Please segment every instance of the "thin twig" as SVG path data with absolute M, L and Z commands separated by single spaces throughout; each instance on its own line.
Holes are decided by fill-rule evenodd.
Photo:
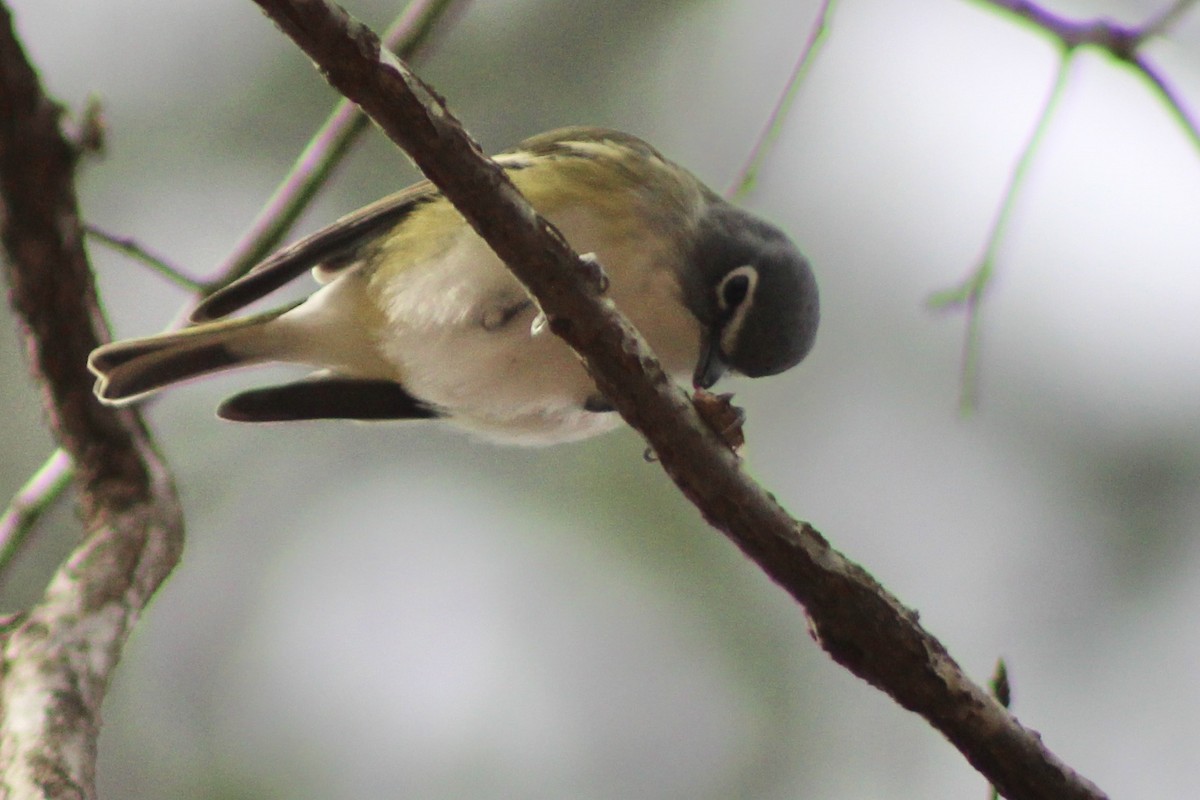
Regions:
M 939 641 L 919 626 L 915 615 L 860 568 L 834 549 L 815 529 L 792 518 L 777 501 L 742 470 L 736 456 L 702 420 L 684 392 L 662 372 L 661 366 L 611 303 L 604 302 L 594 272 L 523 199 L 501 168 L 484 156 L 447 109 L 441 98 L 402 63 L 382 53 L 373 33 L 324 0 L 255 0 L 319 67 L 325 79 L 367 111 L 391 139 L 404 148 L 538 301 L 553 331 L 578 352 L 605 397 L 654 448 L 664 469 L 707 519 L 805 607 L 815 637 L 830 656 L 858 676 L 891 695 L 901 705 L 922 715 L 954 744 L 976 768 L 1013 800 L 1098 800 L 1106 795 L 1051 753 L 1037 734 L 1025 728 L 981 687 L 970 681 Z
M 1011 214 L 1039 145 L 1047 130 L 1054 111 L 1060 101 L 1067 83 L 1073 50 L 1063 49 L 1055 79 L 1035 123 L 1034 128 L 1012 170 L 982 253 L 973 271 L 956 287 L 936 293 L 927 301 L 931 308 L 940 309 L 956 306 L 965 307 L 967 318 L 962 354 L 960 408 L 965 414 L 974 408 L 977 400 L 978 364 L 981 302 L 993 276 L 997 251 L 1007 229 Z
M 295 161 L 293 166 L 225 259 L 214 271 L 214 277 L 203 284 L 203 293 L 207 295 L 247 272 L 277 247 L 335 170 L 343 162 L 351 147 L 369 127 L 369 119 L 351 102 L 341 99 Z M 437 33 L 464 11 L 470 0 L 414 0 L 386 32 L 384 38 L 384 45 L 406 61 L 427 57 L 432 51 Z
M 132 237 L 119 236 L 108 232 L 96 225 L 85 223 L 84 229 L 88 236 L 108 246 L 137 260 L 181 287 L 192 292 L 200 292 L 204 286 L 200 282 L 188 276 L 179 268 L 171 264 L 163 257 L 151 251 Z
M 1148 38 L 1165 34 L 1197 1 L 1179 0 L 1140 26 L 1128 26 L 1106 18 L 1076 20 L 1054 13 L 1029 0 L 974 0 L 1015 16 L 1055 39 L 1062 51 L 1055 84 L 1033 132 L 1012 173 L 982 256 L 973 272 L 957 287 L 936 294 L 929 300 L 931 307 L 964 306 L 968 316 L 962 356 L 959 410 L 967 414 L 976 406 L 978 393 L 978 369 L 981 301 L 993 275 L 995 255 L 1026 170 L 1061 94 L 1072 55 L 1081 47 L 1098 48 L 1143 78 L 1165 104 L 1195 148 L 1200 152 L 1200 126 L 1164 75 L 1139 50 Z
M 1069 49 L 1085 46 L 1093 46 L 1108 52 L 1117 58 L 1122 59 L 1140 44 L 1140 29 L 1125 25 L 1107 18 L 1077 20 L 1049 11 L 1037 3 L 1026 0 L 974 0 L 1018 17 L 1051 36 Z
M 770 147 L 776 140 L 782 128 L 784 118 L 792 103 L 799 87 L 809 71 L 817 53 L 827 37 L 832 13 L 833 0 L 824 0 L 797 61 L 777 101 L 741 169 L 725 193 L 726 197 L 735 198 L 740 197 L 752 190 Z
M 1191 115 L 1182 99 L 1158 69 L 1144 54 L 1139 53 L 1133 59 L 1130 64 L 1151 86 L 1180 126 L 1196 149 L 1200 154 L 1200 122 Z
M 33 530 L 40 517 L 71 482 L 73 475 L 72 463 L 69 455 L 63 449 L 57 449 L 51 456 L 30 478 L 14 497 L 0 519 L 0 575 L 5 572 Z
M 1143 24 L 1141 30 L 1143 39 L 1166 34 L 1190 9 L 1195 4 L 1197 0 L 1178 0 L 1174 4 L 1166 8 Z
M 1051 12 L 1027 0 L 973 0 L 1016 16 L 1052 37 L 1068 50 L 1084 47 L 1092 47 L 1102 50 L 1119 63 L 1126 65 L 1147 82 L 1164 102 L 1191 142 L 1200 152 L 1200 124 L 1190 113 L 1165 76 L 1139 51 L 1148 39 L 1164 35 L 1196 4 L 1197 0 L 1178 0 L 1140 25 L 1130 26 L 1105 18 L 1075 20 Z

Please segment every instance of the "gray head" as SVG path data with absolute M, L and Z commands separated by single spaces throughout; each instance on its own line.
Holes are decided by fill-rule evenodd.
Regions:
M 715 200 L 700 225 L 692 259 L 693 272 L 686 280 L 685 293 L 689 307 L 703 325 L 700 357 L 694 375 L 695 386 L 708 389 L 728 369 L 753 378 L 781 373 L 799 363 L 812 348 L 819 320 L 819 302 L 816 282 L 808 262 L 784 233 L 764 221 L 721 200 Z

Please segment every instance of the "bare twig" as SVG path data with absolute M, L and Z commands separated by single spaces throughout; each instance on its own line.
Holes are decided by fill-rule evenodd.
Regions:
M 337 105 L 298 157 L 292 169 L 265 204 L 226 259 L 216 268 L 214 277 L 203 285 L 207 295 L 245 273 L 277 247 L 335 170 L 342 162 L 352 146 L 368 128 L 370 121 L 353 103 L 343 99 Z M 407 61 L 427 57 L 434 46 L 437 33 L 461 14 L 471 0 L 414 0 L 384 35 L 385 46 Z
M 1055 13 L 1030 0 L 975 0 L 984 4 L 1009 13 L 1052 35 L 1068 48 L 1093 46 L 1106 51 L 1119 60 L 1131 60 L 1134 51 L 1149 38 L 1165 34 L 1194 6 L 1197 0 L 1177 0 L 1141 25 L 1131 26 L 1106 17 L 1083 20 L 1072 19 Z
M 1054 81 L 1030 134 L 1012 170 L 982 253 L 975 267 L 963 282 L 956 287 L 935 294 L 928 302 L 931 307 L 941 309 L 956 306 L 966 307 L 967 324 L 962 353 L 960 408 L 964 413 L 974 409 L 977 400 L 978 366 L 981 303 L 994 274 L 996 255 L 1007 229 L 1010 216 L 1040 143 L 1049 127 L 1049 123 L 1067 85 L 1072 51 L 1064 49 Z
M 828 34 L 833 8 L 833 0 L 823 0 L 805 43 L 781 94 L 777 101 L 742 167 L 726 192 L 726 197 L 740 197 L 752 190 L 770 147 L 777 138 L 782 126 L 784 117 L 790 107 L 796 92 L 810 69 L 816 55 Z
M 1188 137 L 1198 154 L 1200 154 L 1200 123 L 1190 112 L 1180 96 L 1161 72 L 1145 55 L 1140 53 L 1134 56 L 1131 64 L 1151 86 Z
M 71 481 L 73 473 L 70 457 L 61 449 L 57 449 L 18 492 L 0 518 L 0 575 L 4 574 L 41 516 Z
M 1164 103 L 1195 148 L 1200 152 L 1200 126 L 1164 75 L 1139 49 L 1148 39 L 1165 33 L 1195 4 L 1196 0 L 1178 0 L 1142 25 L 1128 26 L 1107 18 L 1076 20 L 1054 13 L 1029 0 L 974 0 L 1013 15 L 1053 38 L 1061 49 L 1056 81 L 1032 133 L 1018 160 L 1004 194 L 982 255 L 971 274 L 957 287 L 935 294 L 930 301 L 932 307 L 962 306 L 966 309 L 967 322 L 962 355 L 960 410 L 967 414 L 977 403 L 981 302 L 994 272 L 996 251 L 1003 237 L 1007 222 L 1026 172 L 1061 94 L 1073 55 L 1079 48 L 1090 47 L 1102 50 L 1113 59 L 1135 71 Z
M 177 285 L 192 292 L 200 292 L 203 286 L 200 282 L 188 276 L 179 268 L 171 264 L 163 257 L 151 251 L 131 237 L 119 236 L 108 232 L 96 225 L 85 224 L 84 229 L 86 234 L 109 247 L 133 258 Z
M 1140 29 L 1126 26 L 1107 18 L 1100 18 L 1088 20 L 1075 20 L 1052 12 L 1029 0 L 975 0 L 984 4 L 1014 15 L 1058 39 L 1067 49 L 1090 45 L 1107 51 L 1115 57 L 1123 59 L 1137 47 L 1141 40 Z
M 667 378 L 638 335 L 600 295 L 587 265 L 533 212 L 495 163 L 487 160 L 446 109 L 441 99 L 403 64 L 383 53 L 375 36 L 340 9 L 321 0 L 255 0 L 318 65 L 329 82 L 365 109 L 389 136 L 402 146 L 537 298 L 554 331 L 580 353 L 599 386 L 625 419 L 649 441 L 665 470 L 705 516 L 806 608 L 817 640 L 835 660 L 925 718 L 952 741 L 976 767 L 1009 798 L 1098 799 L 1106 795 L 1054 756 L 1035 733 L 1025 728 L 982 688 L 970 681 L 938 641 L 916 623 L 916 614 L 901 604 L 864 571 L 832 548 L 811 526 L 796 521 L 740 469 L 736 457 L 700 419 L 685 394 Z
M 1195 147 L 1200 151 L 1200 125 L 1190 113 L 1164 75 L 1139 50 L 1148 39 L 1165 34 L 1196 4 L 1196 0 L 1178 0 L 1140 25 L 1128 26 L 1107 18 L 1076 20 L 1053 13 L 1028 0 L 974 0 L 988 6 L 1012 14 L 1052 37 L 1068 50 L 1084 47 L 1092 47 L 1102 50 L 1115 60 L 1130 67 L 1147 82 L 1164 102 Z
M 1174 4 L 1165 8 L 1158 14 L 1152 17 L 1140 27 L 1144 38 L 1157 36 L 1166 34 L 1195 4 L 1197 0 L 1177 0 Z

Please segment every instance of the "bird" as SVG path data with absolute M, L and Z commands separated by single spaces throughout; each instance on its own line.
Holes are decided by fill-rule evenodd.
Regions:
M 240 278 L 202 300 L 183 329 L 99 346 L 86 364 L 96 378 L 95 395 L 104 405 L 125 406 L 180 382 L 248 365 L 283 361 L 316 370 L 295 382 L 241 391 L 218 405 L 218 417 L 239 422 L 278 422 L 321 419 L 382 420 L 442 420 L 497 442 L 538 446 L 580 440 L 617 428 L 621 420 L 567 344 L 547 331 L 538 304 L 436 187 L 426 180 L 375 202 L 276 252 Z M 813 347 L 820 315 L 817 284 L 810 264 L 783 230 L 728 201 L 635 135 L 603 128 L 573 127 L 542 133 L 495 157 L 513 183 L 576 251 L 599 260 L 608 278 L 607 295 L 643 336 L 673 379 L 706 390 L 729 371 L 754 378 L 779 374 L 799 363 Z M 305 299 L 268 310 L 231 316 L 311 270 L 319 287 Z

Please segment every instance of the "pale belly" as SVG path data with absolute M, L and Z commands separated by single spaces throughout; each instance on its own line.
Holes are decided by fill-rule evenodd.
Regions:
M 546 329 L 534 335 L 530 330 L 536 313 L 532 307 L 519 313 L 500 330 L 487 330 L 480 326 L 417 332 L 406 330 L 393 337 L 387 349 L 398 359 L 405 388 L 412 394 L 446 412 L 451 423 L 497 440 L 534 445 L 572 441 L 591 437 L 617 428 L 622 422 L 616 413 L 587 410 L 602 398 L 580 360 L 567 344 Z M 685 380 L 691 373 L 697 355 L 689 352 L 685 358 L 664 359 L 664 365 L 677 380 Z
M 435 274 L 414 269 L 389 281 L 384 313 L 391 321 L 378 346 L 385 359 L 395 366 L 399 380 L 411 394 L 443 411 L 451 422 L 492 439 L 534 445 L 578 440 L 613 430 L 622 422 L 615 412 L 587 411 L 587 405 L 601 399 L 592 379 L 569 346 L 546 328 L 536 333 L 531 328 L 538 312 L 508 270 L 478 240 L 463 242 Z M 597 253 L 611 275 L 609 296 L 647 340 L 669 374 L 681 381 L 689 378 L 699 355 L 699 325 L 681 303 L 675 275 L 639 260 L 655 258 L 653 253 L 610 252 Z

